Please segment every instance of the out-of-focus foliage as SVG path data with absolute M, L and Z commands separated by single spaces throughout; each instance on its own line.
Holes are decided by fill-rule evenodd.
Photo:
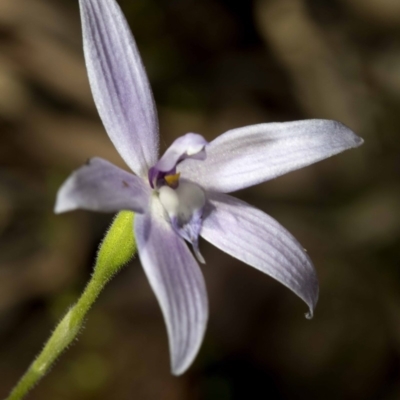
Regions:
M 121 0 L 149 73 L 157 101 L 164 149 L 173 139 L 191 130 L 211 139 L 229 128 L 255 123 L 310 118 L 331 118 L 343 121 L 367 141 L 363 147 L 240 193 L 241 197 L 272 215 L 292 232 L 309 251 L 320 277 L 321 295 L 314 319 L 307 322 L 303 303 L 279 284 L 202 242 L 201 245 L 207 264 L 203 267 L 210 296 L 211 317 L 205 341 L 195 365 L 182 378 L 171 377 L 164 324 L 158 306 L 137 259 L 115 278 L 92 310 L 80 339 L 63 357 L 51 373 L 31 394 L 31 399 L 119 399 L 214 400 L 267 398 L 272 399 L 400 399 L 400 8 L 398 0 L 262 0 L 235 2 L 227 0 Z M 58 185 L 73 170 L 95 154 L 123 166 L 103 129 L 91 98 L 82 55 L 78 6 L 76 0 L 0 0 L 0 398 L 5 396 L 40 349 L 51 330 L 83 288 L 90 275 L 98 243 L 113 216 L 76 212 L 56 217 L 51 211 Z

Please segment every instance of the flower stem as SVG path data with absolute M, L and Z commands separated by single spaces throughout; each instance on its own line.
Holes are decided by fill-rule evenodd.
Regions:
M 30 391 L 49 370 L 53 363 L 72 342 L 77 336 L 81 329 L 87 313 L 107 283 L 132 257 L 136 251 L 136 244 L 133 233 L 133 225 L 134 213 L 127 211 L 122 211 L 116 216 L 99 249 L 93 275 L 81 296 L 75 305 L 71 307 L 67 313 L 59 323 L 40 353 L 14 388 L 6 400 L 20 400 Z

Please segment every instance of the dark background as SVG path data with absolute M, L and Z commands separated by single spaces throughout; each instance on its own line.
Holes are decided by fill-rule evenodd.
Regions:
M 296 296 L 270 278 L 233 259 L 204 242 L 200 244 L 207 263 L 203 268 L 210 298 L 210 319 L 205 340 L 196 362 L 182 378 L 170 375 L 166 332 L 159 307 L 138 261 L 133 261 L 108 286 L 89 315 L 84 332 L 30 396 L 32 400 L 135 399 L 143 400 L 318 399 L 400 399 L 400 154 L 400 1 L 392 0 L 265 0 L 232 2 L 228 0 L 123 0 L 119 1 L 131 25 L 151 81 L 159 111 L 163 149 L 175 138 L 189 131 L 201 133 L 210 140 L 230 128 L 269 121 L 284 121 L 307 118 L 330 118 L 344 122 L 366 140 L 364 146 L 237 194 L 270 214 L 291 231 L 307 249 L 320 276 L 321 296 L 313 321 L 305 320 L 306 307 Z M 0 0 L 0 399 L 6 395 L 41 348 L 48 335 L 89 279 L 97 246 L 113 216 L 79 211 L 56 217 L 52 211 L 57 188 L 71 171 L 96 154 L 124 166 L 104 131 L 93 104 L 83 60 L 78 6 L 75 0 Z

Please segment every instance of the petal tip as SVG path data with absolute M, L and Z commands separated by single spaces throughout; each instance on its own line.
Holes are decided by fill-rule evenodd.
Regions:
M 183 375 L 189 368 L 192 364 L 196 355 L 197 355 L 197 351 L 193 357 L 187 357 L 182 360 L 171 360 L 171 371 L 172 375 L 177 376 L 177 377 Z
M 60 214 L 64 212 L 62 208 L 57 204 L 59 203 L 56 203 L 53 209 L 53 212 L 56 214 Z
M 56 214 L 60 214 L 64 212 L 68 211 L 68 209 L 66 209 L 65 205 L 63 206 L 61 201 L 60 200 L 60 196 L 58 193 L 57 197 L 53 210 L 54 213 Z
M 354 148 L 357 147 L 361 146 L 364 142 L 364 140 L 360 137 L 354 133 L 354 131 L 344 124 L 340 122 L 338 122 L 339 126 L 340 129 L 344 130 L 344 131 L 348 136 L 350 140 L 350 146 Z
M 356 135 L 354 136 L 356 136 L 355 139 L 355 147 L 359 147 L 360 146 L 364 143 L 364 139 Z
M 56 214 L 61 214 L 67 212 L 72 211 L 77 208 L 75 207 L 63 205 L 58 201 L 56 201 L 56 203 L 54 207 L 53 212 Z
M 310 320 L 313 319 L 314 315 L 314 313 L 319 297 L 319 288 L 318 281 L 317 278 L 315 282 L 316 284 L 314 288 L 312 297 L 311 302 L 307 302 L 309 306 L 309 313 L 308 311 L 305 315 L 306 319 Z
M 171 367 L 171 372 L 174 376 L 178 377 L 184 374 L 188 368 L 188 367 L 183 368 L 181 367 Z
M 59 214 L 67 212 L 76 209 L 71 201 L 71 200 L 68 195 L 71 187 L 71 178 L 69 178 L 60 188 L 58 192 L 53 210 L 55 214 Z
M 203 321 L 200 335 L 197 338 L 197 343 L 192 346 L 190 350 L 182 354 L 178 355 L 171 352 L 171 372 L 174 376 L 178 376 L 182 375 L 190 368 L 194 361 L 199 351 L 204 338 L 205 330 L 208 318 L 209 317 L 204 317 Z
M 314 311 L 310 309 L 310 311 L 309 312 L 305 314 L 305 318 L 309 320 L 313 319 L 314 315 Z

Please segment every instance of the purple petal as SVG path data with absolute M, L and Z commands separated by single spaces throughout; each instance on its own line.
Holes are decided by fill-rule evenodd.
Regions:
M 187 133 L 174 141 L 161 158 L 149 171 L 149 182 L 154 186 L 160 178 L 162 179 L 167 174 L 174 173 L 176 165 L 186 159 L 203 160 L 206 158 L 205 147 L 208 143 L 201 135 L 193 133 Z
M 114 212 L 122 210 L 131 210 L 142 214 L 147 209 L 149 202 L 150 188 L 142 179 L 115 166 L 107 161 L 100 158 L 92 158 L 88 163 L 77 170 L 67 179 L 58 191 L 55 209 L 56 214 L 77 209 L 82 209 L 105 212 Z
M 170 225 L 160 216 L 145 214 L 135 216 L 135 231 L 140 259 L 151 286 L 155 293 L 163 313 L 168 332 L 172 372 L 176 375 L 180 375 L 190 366 L 198 352 L 204 336 L 208 315 L 208 302 L 204 279 L 197 263 L 183 240 L 172 229 Z
M 214 245 L 232 256 L 269 275 L 286 286 L 303 299 L 310 309 L 309 317 L 311 317 L 318 299 L 318 283 L 316 273 L 310 259 L 296 239 L 271 217 L 244 202 L 227 195 L 214 193 L 209 193 L 208 197 L 212 207 L 210 214 L 203 222 L 201 236 Z
M 127 23 L 117 3 L 113 0 L 80 0 L 83 35 L 84 52 L 89 79 L 95 103 L 108 135 L 122 157 L 131 169 L 139 175 L 146 176 L 149 168 L 156 163 L 158 156 L 158 121 L 151 89 L 137 48 Z
M 272 123 L 249 126 L 228 131 L 211 142 L 207 148 L 207 159 L 200 163 L 189 160 L 178 167 L 183 177 L 192 180 L 208 190 L 227 193 L 248 187 L 274 178 L 289 172 L 309 165 L 351 148 L 359 146 L 364 142 L 348 128 L 339 122 L 326 120 L 305 120 L 285 123 Z

